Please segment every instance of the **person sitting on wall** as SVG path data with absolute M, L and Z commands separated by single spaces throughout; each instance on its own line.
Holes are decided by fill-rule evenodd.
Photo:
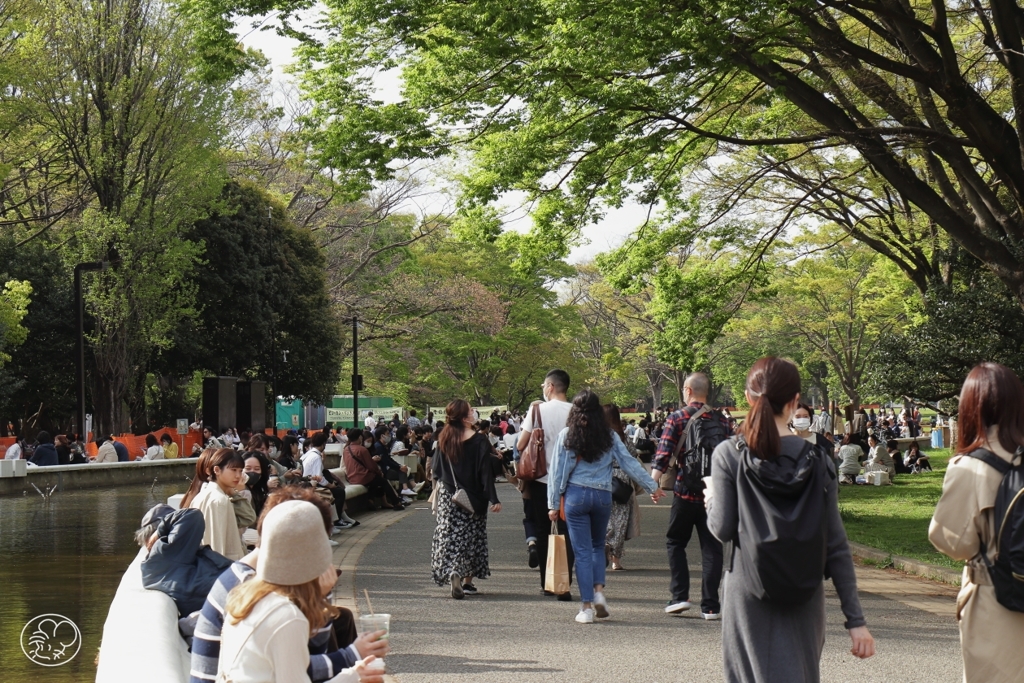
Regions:
M 201 609 L 211 588 L 218 577 L 231 564 L 231 560 L 216 552 L 202 542 L 206 527 L 203 514 L 200 510 L 191 508 L 176 510 L 164 504 L 153 507 L 143 518 L 141 525 L 143 531 L 155 523 L 155 529 L 144 544 L 149 553 L 141 565 L 142 581 L 145 588 L 166 593 L 175 601 L 180 617 L 187 617 Z
M 40 431 L 37 435 L 37 445 L 29 462 L 37 466 L 55 466 L 59 464 L 58 456 L 53 437 L 47 431 Z

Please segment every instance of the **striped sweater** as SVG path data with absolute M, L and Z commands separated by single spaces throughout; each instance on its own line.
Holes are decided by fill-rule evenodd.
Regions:
M 190 683 L 205 683 L 216 680 L 221 644 L 221 633 L 228 593 L 236 586 L 255 575 L 255 569 L 240 562 L 235 562 L 217 578 L 202 608 L 196 625 L 192 647 L 190 671 Z M 352 667 L 360 658 L 354 645 L 327 653 L 333 623 L 329 622 L 312 636 L 309 642 L 310 664 L 307 673 L 314 683 L 327 680 L 337 675 L 345 668 Z

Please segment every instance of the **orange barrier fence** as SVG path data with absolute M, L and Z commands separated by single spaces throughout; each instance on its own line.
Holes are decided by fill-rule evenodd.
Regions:
M 191 430 L 186 435 L 179 435 L 175 428 L 166 427 L 151 433 L 159 440 L 163 434 L 168 434 L 179 449 L 179 457 L 186 457 L 190 455 L 194 445 L 201 445 L 201 433 Z M 124 444 L 128 450 L 130 459 L 134 460 L 139 458 L 144 454 L 146 447 L 146 435 L 137 436 L 129 434 L 115 436 L 114 440 Z M 0 437 L 0 458 L 4 450 L 15 442 L 15 437 Z M 97 455 L 98 448 L 94 442 L 90 441 L 86 446 L 86 451 L 89 456 Z

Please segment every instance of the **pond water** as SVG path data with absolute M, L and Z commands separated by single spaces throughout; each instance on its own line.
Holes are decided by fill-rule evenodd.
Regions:
M 132 536 L 146 510 L 175 493 L 184 492 L 186 487 L 178 483 L 54 493 L 48 503 L 37 494 L 14 497 L 0 497 L 0 683 L 57 683 L 94 681 L 95 661 L 107 612 L 123 573 L 138 552 Z M 59 667 L 42 667 L 29 660 L 21 650 L 21 631 L 31 618 L 48 613 L 56 613 L 67 617 L 79 626 L 82 636 L 81 650 L 73 660 Z

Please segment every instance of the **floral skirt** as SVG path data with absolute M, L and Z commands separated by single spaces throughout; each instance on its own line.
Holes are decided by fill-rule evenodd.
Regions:
M 452 502 L 451 497 L 442 486 L 438 492 L 437 511 L 437 521 L 432 542 L 432 577 L 437 586 L 449 585 L 451 572 L 455 572 L 464 577 L 486 578 L 490 576 L 486 522 L 486 515 L 479 516 L 469 512 Z

